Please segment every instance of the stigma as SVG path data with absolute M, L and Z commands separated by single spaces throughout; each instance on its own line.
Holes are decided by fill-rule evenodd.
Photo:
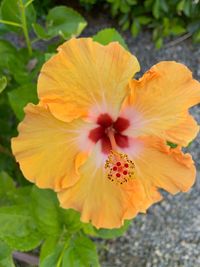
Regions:
M 134 178 L 134 172 L 135 166 L 133 162 L 127 157 L 129 156 L 123 153 L 119 153 L 115 151 L 111 151 L 105 163 L 105 168 L 107 176 L 108 179 L 117 184 L 122 184 L 128 182 L 128 180 Z

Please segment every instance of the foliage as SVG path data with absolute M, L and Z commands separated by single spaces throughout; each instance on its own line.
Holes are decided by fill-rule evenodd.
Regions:
M 43 15 L 48 12 L 49 9 L 54 7 L 52 6 L 55 6 L 55 2 L 57 1 L 54 0 L 34 0 L 34 7 L 36 8 L 38 16 L 39 15 Z
M 42 39 L 47 40 L 59 35 L 64 39 L 66 40 L 73 36 L 78 36 L 86 26 L 87 24 L 85 20 L 79 13 L 72 9 L 64 6 L 58 6 L 60 7 L 55 7 L 49 11 L 49 12 L 46 18 L 46 25 L 45 29 L 37 23 L 33 24 L 34 30 L 37 36 Z
M 100 31 L 94 36 L 93 35 L 93 40 L 98 42 L 104 45 L 106 45 L 110 43 L 111 42 L 118 41 L 124 48 L 128 50 L 128 48 L 124 40 L 120 34 L 114 29 L 111 29 L 107 28 Z
M 55 7 L 49 10 L 45 19 L 45 23 L 41 25 L 37 23 L 37 13 L 31 0 L 3 0 L 1 3 L 0 18 L 0 22 L 3 26 L 1 31 L 2 37 L 0 40 L 0 120 L 0 162 L 0 266 L 5 267 L 15 267 L 11 254 L 15 251 L 27 252 L 36 249 L 39 251 L 40 267 L 58 267 L 65 266 L 78 267 L 99 266 L 96 244 L 92 240 L 93 237 L 104 238 L 114 238 L 123 234 L 127 229 L 130 222 L 126 222 L 124 226 L 120 229 L 106 230 L 108 229 L 96 229 L 90 224 L 85 224 L 81 222 L 79 213 L 72 210 L 65 210 L 59 207 L 58 201 L 54 192 L 49 190 L 41 190 L 29 183 L 23 176 L 11 153 L 10 144 L 10 138 L 17 135 L 17 125 L 24 116 L 23 108 L 29 102 L 38 103 L 36 88 L 37 77 L 43 63 L 55 53 L 55 49 L 63 39 L 68 39 L 81 33 L 87 24 L 84 18 L 78 13 L 70 8 L 62 6 Z M 112 41 L 117 41 L 128 49 L 123 39 L 115 29 L 106 29 L 94 35 L 93 39 L 102 44 L 106 44 Z M 23 36 L 26 44 L 24 48 L 16 48 L 11 42 L 4 40 L 3 33 L 13 31 L 18 36 Z M 34 45 L 36 41 L 40 40 L 53 39 L 50 44 L 46 43 L 44 50 L 36 49 Z M 30 33 L 33 29 L 36 35 L 36 39 L 30 39 Z
M 108 7 L 112 16 L 118 19 L 119 26 L 124 30 L 130 29 L 133 36 L 136 37 L 143 29 L 147 27 L 152 29 L 153 33 L 153 39 L 155 42 L 157 48 L 161 47 L 163 42 L 163 38 L 170 36 L 179 36 L 188 32 L 188 37 L 191 33 L 194 42 L 200 42 L 200 1 L 182 0 L 112 0 L 95 0 L 91 1 L 85 0 L 79 0 L 82 6 L 86 7 L 88 10 L 88 5 L 93 6 L 91 5 L 103 4 Z
M 9 246 L 4 242 L 0 240 L 0 266 L 3 267 L 15 267 L 14 263 L 11 256 L 11 250 Z
M 1 76 L 0 79 L 0 93 L 6 88 L 7 84 L 7 80 L 5 76 Z

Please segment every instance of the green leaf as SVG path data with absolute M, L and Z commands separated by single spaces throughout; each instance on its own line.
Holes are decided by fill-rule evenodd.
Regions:
M 40 25 L 37 23 L 33 23 L 32 26 L 35 33 L 40 39 L 47 40 L 51 38 L 51 34 L 50 36 L 47 31 Z
M 107 28 L 100 31 L 95 35 L 93 36 L 93 40 L 100 43 L 100 44 L 105 45 L 109 44 L 111 42 L 116 42 L 116 41 L 120 43 L 127 51 L 128 49 L 128 47 L 125 42 L 123 38 L 118 32 L 118 31 L 113 28 Z
M 0 79 L 0 93 L 3 92 L 4 88 L 5 89 L 7 85 L 7 80 L 5 76 L 1 76 Z
M 13 182 L 12 178 L 5 172 L 4 171 L 0 172 L 0 197 L 3 197 L 4 194 L 6 194 L 6 192 L 15 190 L 14 180 Z
M 120 10 L 122 13 L 126 13 L 130 12 L 131 8 L 131 6 L 124 1 L 122 1 L 120 6 Z
M 153 7 L 152 12 L 155 18 L 158 19 L 160 16 L 160 0 L 155 0 L 154 3 Z
M 36 24 L 33 25 L 34 30 L 38 37 L 42 39 L 49 39 L 59 35 L 64 39 L 66 40 L 79 35 L 83 31 L 87 24 L 86 20 L 76 11 L 71 8 L 64 6 L 58 6 L 50 10 L 46 18 L 46 29 L 43 29 L 40 25 Z
M 135 19 L 132 24 L 131 27 L 131 32 L 134 38 L 135 37 L 139 34 L 139 33 L 141 26 L 140 28 L 140 24 L 138 20 L 136 19 Z
M 115 229 L 99 229 L 97 230 L 96 228 L 96 231 L 99 237 L 106 239 L 116 238 L 123 235 L 128 229 L 128 228 L 130 225 L 131 221 L 129 221 L 127 220 L 121 228 Z
M 4 40 L 0 40 L 0 59 L 1 57 L 0 64 L 0 68 L 2 68 L 3 73 L 5 73 L 8 78 L 12 77 L 19 83 L 25 84 L 26 83 L 32 82 L 32 77 L 30 71 L 29 73 L 26 66 L 28 62 L 27 50 L 23 49 L 18 50 L 8 42 Z M 24 50 L 27 52 L 24 54 Z
M 171 147 L 172 148 L 176 148 L 178 145 L 169 141 L 167 141 L 167 145 Z
M 124 14 L 119 17 L 119 21 L 118 22 L 120 26 L 124 25 L 128 20 L 129 23 L 129 15 L 128 14 Z
M 193 142 L 193 140 L 189 142 L 186 148 L 189 148 Z M 176 144 L 176 146 L 177 146 L 177 145 Z
M 120 6 L 121 1 L 117 0 L 118 1 L 114 0 L 106 0 L 111 3 L 112 3 L 111 8 L 111 13 L 112 17 L 114 17 L 118 14 Z
M 10 254 L 11 250 L 9 246 L 4 242 L 1 240 L 0 241 L 0 261 L 6 257 L 8 257 Z
M 166 17 L 165 16 L 162 20 L 162 33 L 160 32 L 158 36 L 159 38 L 162 34 L 164 36 L 168 36 L 170 34 L 171 26 L 172 24 L 170 19 Z
M 183 26 L 179 25 L 175 25 L 171 27 L 170 28 L 170 32 L 174 35 L 180 35 L 186 32 L 186 30 Z
M 187 25 L 187 30 L 191 33 L 193 33 L 199 30 L 200 28 L 200 20 L 196 20 L 192 22 Z
M 160 5 L 163 11 L 167 13 L 169 10 L 169 4 L 165 1 L 167 0 L 160 0 Z
M 146 16 L 138 16 L 137 18 L 140 24 L 142 25 L 146 25 L 150 23 L 152 19 L 150 17 Z
M 16 115 L 19 120 L 22 120 L 24 116 L 24 112 L 23 109 L 26 105 L 26 104 L 30 102 L 36 104 L 38 100 L 37 97 L 36 86 L 33 84 L 26 84 L 26 85 L 19 87 L 18 88 L 11 91 L 8 94 L 9 101 L 12 108 Z
M 164 38 L 160 37 L 155 41 L 155 45 L 156 49 L 160 49 L 162 47 L 163 43 L 163 39 Z
M 130 21 L 128 20 L 124 23 L 123 24 L 121 28 L 123 32 L 124 31 L 128 30 L 128 29 L 130 25 Z
M 28 2 L 28 0 L 18 1 L 20 0 L 3 0 L 1 6 L 1 16 L 3 20 L 14 22 L 20 24 L 21 24 L 21 1 L 25 4 L 24 5 Z M 29 29 L 31 25 L 31 24 L 35 22 L 36 20 L 36 14 L 34 8 L 32 4 L 30 4 L 26 9 L 26 13 L 27 25 Z M 14 26 L 7 25 L 8 28 L 13 31 L 17 32 L 21 31 L 21 29 Z
M 126 0 L 126 2 L 130 5 L 137 5 L 137 0 Z
M 57 35 L 61 35 L 64 39 L 68 39 L 72 37 L 72 36 L 76 36 L 80 35 L 80 34 L 86 26 L 87 24 L 86 20 L 76 11 L 71 8 L 69 8 L 65 6 L 59 6 L 50 10 L 47 16 L 47 24 L 48 34 L 49 34 L 53 37 Z
M 200 30 L 199 30 L 195 32 L 193 36 L 193 39 L 194 43 L 200 43 Z
M 121 236 L 127 231 L 129 226 L 130 226 L 131 221 L 126 220 L 124 224 L 121 228 L 111 229 L 97 229 L 90 224 L 84 224 L 83 229 L 83 231 L 87 234 L 95 237 L 99 237 L 105 239 L 109 239 L 116 238 Z
M 0 240 L 0 261 L 6 257 L 9 256 L 11 250 L 9 246 L 4 242 Z
M 30 198 L 31 190 L 32 186 L 28 185 L 30 186 L 25 186 L 17 187 L 13 193 L 11 197 L 11 193 L 9 196 L 10 196 L 10 200 L 12 201 L 12 204 L 17 205 L 23 205 L 24 203 L 28 203 L 30 202 Z
M 55 55 L 55 53 L 45 53 L 45 62 L 49 60 L 49 59 Z
M 3 267 L 15 267 L 15 265 L 12 258 L 12 253 L 11 255 L 6 258 L 5 258 L 1 261 L 0 262 L 0 266 Z
M 39 245 L 41 241 L 41 235 L 38 231 L 35 223 L 32 217 L 29 212 L 29 207 L 26 205 L 21 205 L 17 206 L 5 207 L 0 207 L 0 239 L 6 243 L 14 250 L 24 251 L 28 251 L 33 249 Z
M 51 236 L 47 238 L 42 245 L 40 253 L 40 262 L 44 262 L 42 261 L 46 259 L 45 258 L 49 257 L 49 255 L 54 254 L 55 249 L 58 243 L 59 237 L 55 236 Z
M 0 59 L 1 57 L 0 64 L 0 68 L 4 68 L 2 69 L 8 68 L 9 62 L 11 62 L 17 55 L 17 51 L 15 47 L 11 45 L 8 41 L 2 40 L 0 40 Z
M 1 36 L 6 33 L 10 31 L 9 30 L 6 26 L 5 24 L 0 23 L 0 36 Z M 1 14 L 0 17 L 1 19 Z M 0 2 L 1 2 L 1 1 L 0 0 Z
M 71 236 L 71 238 L 67 237 L 66 240 L 61 240 L 49 238 L 45 241 L 42 247 L 40 259 L 40 267 L 48 267 L 53 266 L 60 267 L 64 267 L 68 266 L 73 267 L 88 267 L 90 266 L 95 267 L 99 267 L 98 257 L 95 245 L 89 238 L 80 233 Z
M 64 247 L 64 243 L 59 243 L 54 247 L 53 251 L 42 260 L 41 259 L 39 267 L 61 267 L 62 260 Z M 66 267 L 68 266 L 72 267 L 68 264 L 67 263 Z
M 4 206 L 23 205 L 29 201 L 30 201 L 30 197 L 31 186 L 29 186 L 15 187 L 15 184 L 8 174 L 3 171 L 0 174 L 0 180 L 1 178 L 0 187 L 1 187 L 0 192 L 0 206 Z
M 11 204 L 13 204 L 14 200 L 16 196 L 15 195 L 16 188 L 15 187 L 14 181 L 12 179 L 6 172 L 2 171 L 1 173 L 0 171 L 0 206 L 7 206 Z
M 176 8 L 178 12 L 182 12 L 184 8 L 185 4 L 185 0 L 181 0 L 180 2 L 179 0 Z
M 91 266 L 93 267 L 97 267 L 101 266 L 99 264 L 98 257 L 95 245 L 89 238 L 83 235 L 75 235 L 70 241 L 69 245 L 66 249 L 63 256 L 62 267 L 70 266 L 71 267 L 87 267 Z
M 152 6 L 155 1 L 156 0 L 145 0 L 144 2 L 144 6 L 147 11 L 148 9 L 148 11 L 152 9 Z
M 12 253 L 11 249 L 6 243 L 1 240 L 0 241 L 0 267 L 15 267 L 12 257 Z
M 156 28 L 154 28 L 152 36 L 153 37 L 153 41 L 156 41 L 158 39 L 159 35 L 159 31 L 158 27 Z
M 8 68 L 10 72 L 11 76 L 12 75 L 16 82 L 23 85 L 28 83 L 31 82 L 30 79 L 30 74 L 26 69 L 23 61 L 21 60 L 20 62 L 19 54 L 18 52 L 18 56 L 14 56 L 8 63 Z
M 35 185 L 33 187 L 31 195 L 33 201 L 32 202 L 32 213 L 34 217 L 37 222 L 39 228 L 42 233 L 47 236 L 57 236 L 62 230 L 62 224 L 60 219 L 58 199 L 57 201 L 56 194 L 51 190 L 38 189 Z
M 74 210 L 70 209 L 61 209 L 60 207 L 60 212 L 62 221 L 66 227 L 67 231 L 72 232 L 78 231 L 79 230 L 83 227 L 83 223 L 80 220 L 80 213 Z
M 190 0 L 188 1 L 189 0 L 185 0 L 183 11 L 185 15 L 189 17 L 190 15 L 190 11 L 191 7 L 190 9 L 191 5 Z
M 5 40 L 0 40 L 0 54 L 9 53 L 16 53 L 16 48 L 9 42 Z
M 92 237 L 99 237 L 97 231 L 97 230 L 92 224 L 88 223 L 84 223 L 83 228 L 83 232 L 88 235 Z

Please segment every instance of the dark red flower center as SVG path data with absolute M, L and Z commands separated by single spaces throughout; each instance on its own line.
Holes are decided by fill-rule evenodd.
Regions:
M 122 117 L 118 117 L 116 121 L 113 121 L 109 114 L 105 113 L 98 116 L 97 121 L 98 127 L 97 127 L 93 129 L 89 132 L 89 139 L 96 143 L 97 143 L 100 139 L 102 148 L 102 152 L 106 154 L 109 154 L 112 149 L 112 147 L 109 136 L 108 135 L 108 131 L 112 131 L 113 133 L 116 144 L 121 148 L 125 148 L 129 146 L 129 141 L 127 136 L 123 135 L 123 131 L 124 131 L 128 128 L 130 124 L 128 119 Z

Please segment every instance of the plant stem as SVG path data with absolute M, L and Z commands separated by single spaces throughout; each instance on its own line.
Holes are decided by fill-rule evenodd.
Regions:
M 29 36 L 27 24 L 25 9 L 26 7 L 24 5 L 22 0 L 19 0 L 21 12 L 21 19 L 22 27 L 23 31 L 27 46 L 30 57 L 32 54 L 32 49 L 31 42 Z
M 34 43 L 39 41 L 40 39 L 41 38 L 36 38 L 32 40 L 31 43 L 31 44 L 35 44 Z
M 62 262 L 63 257 L 65 250 L 69 244 L 68 243 L 67 241 L 64 245 L 63 249 L 61 253 L 57 262 L 56 267 L 60 267 Z
M 25 8 L 26 8 L 35 0 L 30 0 L 25 4 Z
M 9 25 L 18 27 L 22 27 L 22 25 L 18 23 L 12 22 L 13 21 L 1 20 L 0 18 L 0 23 Z
M 192 33 L 190 32 L 188 33 L 187 33 L 176 39 L 166 44 L 165 47 L 170 47 L 176 45 L 185 40 L 191 37 L 192 35 Z

